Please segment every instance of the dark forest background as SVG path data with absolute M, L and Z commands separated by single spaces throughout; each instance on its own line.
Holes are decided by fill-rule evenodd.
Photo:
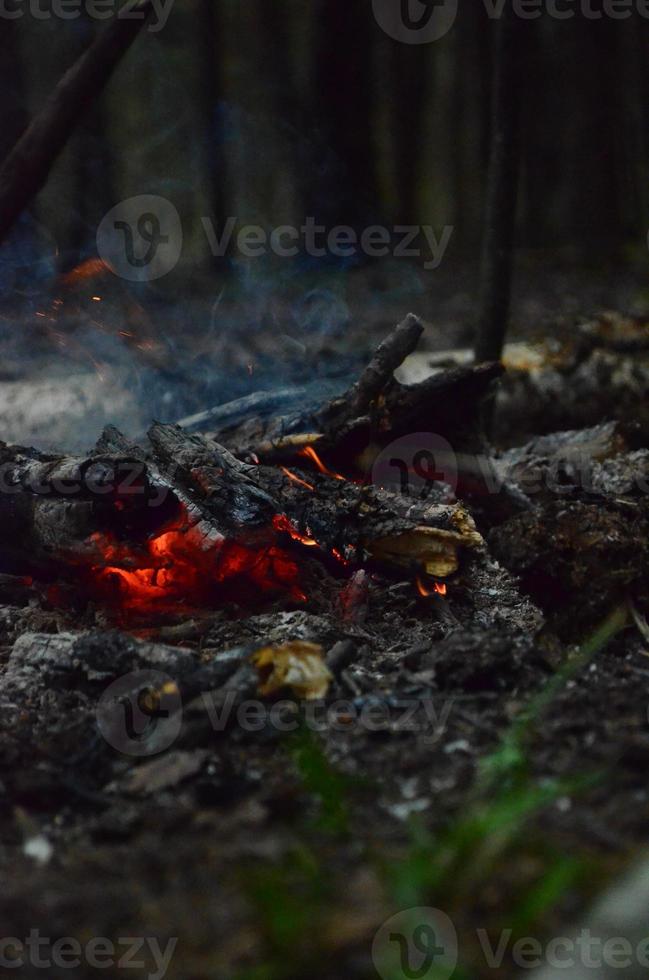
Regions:
M 59 158 L 47 184 L 0 252 L 0 297 L 4 308 L 19 301 L 20 315 L 41 316 L 57 292 L 57 279 L 97 252 L 96 235 L 101 218 L 119 201 L 140 194 L 162 194 L 178 208 L 185 232 L 182 260 L 173 273 L 149 285 L 120 284 L 116 304 L 103 303 L 101 329 L 145 333 L 145 347 L 160 342 L 160 362 L 188 354 L 180 333 L 205 333 L 191 348 L 193 373 L 204 350 L 222 360 L 224 330 L 240 347 L 270 326 L 266 348 L 275 351 L 278 329 L 289 348 L 309 331 L 330 337 L 364 321 L 373 337 L 411 308 L 441 328 L 437 346 L 470 344 L 475 334 L 479 268 L 491 131 L 490 108 L 495 26 L 478 0 L 464 3 L 453 28 L 441 41 L 415 46 L 393 41 L 375 21 L 370 0 L 177 0 L 160 32 L 142 31 Z M 649 308 L 647 241 L 649 219 L 649 21 L 635 10 L 628 20 L 575 18 L 559 21 L 547 15 L 517 24 L 517 97 L 520 110 L 520 162 L 512 332 L 559 309 L 582 310 L 604 305 Z M 327 227 L 418 224 L 455 228 L 441 268 L 427 271 L 422 260 L 244 258 L 236 253 L 215 261 L 200 219 L 206 215 L 221 229 L 228 217 L 270 229 L 286 224 L 300 227 L 309 216 Z M 0 151 L 4 156 L 66 69 L 106 26 L 85 16 L 73 21 L 25 17 L 0 21 Z M 247 391 L 250 357 L 245 351 L 226 369 L 230 395 Z M 85 338 L 102 363 L 120 358 Z M 89 330 L 98 326 L 97 309 L 84 313 Z M 71 309 L 73 326 L 81 321 L 78 304 Z M 86 307 L 98 286 L 90 282 Z M 135 310 L 126 294 L 138 297 Z M 56 329 L 66 307 L 59 306 Z
M 480 2 L 464 3 L 452 32 L 438 42 L 414 47 L 391 40 L 376 24 L 369 0 L 178 0 L 165 27 L 157 34 L 143 32 L 63 155 L 33 212 L 57 245 L 63 265 L 88 248 L 101 217 L 117 201 L 134 193 L 165 193 L 175 201 L 194 249 L 191 261 L 207 257 L 199 216 L 208 214 L 221 221 L 230 215 L 269 226 L 300 222 L 309 214 L 328 224 L 421 223 L 456 226 L 454 249 L 469 255 L 479 246 L 489 137 L 490 25 Z M 569 249 L 585 258 L 620 255 L 624 246 L 642 244 L 649 226 L 649 22 L 635 13 L 628 21 L 542 18 L 519 30 L 522 178 L 518 224 L 519 245 L 537 249 Z M 55 83 L 103 25 L 89 20 L 40 22 L 27 15 L 18 21 L 2 21 L 0 152 L 5 153 Z

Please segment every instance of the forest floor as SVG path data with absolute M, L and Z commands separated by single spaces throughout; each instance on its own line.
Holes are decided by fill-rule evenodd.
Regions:
M 459 940 L 458 980 L 514 976 L 518 971 L 507 952 L 499 969 L 488 965 L 477 931 L 486 930 L 494 947 L 505 928 L 513 938 L 561 936 L 645 847 L 649 819 L 649 681 L 648 638 L 631 604 L 617 595 L 568 631 L 552 604 L 526 595 L 505 568 L 489 557 L 468 564 L 457 587 L 433 601 L 414 592 L 412 582 L 375 576 L 370 583 L 363 614 L 351 623 L 340 615 L 340 583 L 312 559 L 304 564 L 302 585 L 308 601 L 221 610 L 197 625 L 180 616 L 171 624 L 118 624 L 99 607 L 62 611 L 40 593 L 0 607 L 0 855 L 2 935 L 23 940 L 35 929 L 51 940 L 71 936 L 85 946 L 92 938 L 147 937 L 165 947 L 176 939 L 167 976 L 184 980 L 399 979 L 399 972 L 380 927 L 402 910 L 437 907 L 451 917 Z M 156 669 L 175 682 L 229 650 L 295 641 L 316 642 L 331 657 L 344 650 L 324 703 L 310 713 L 303 702 L 292 726 L 262 698 L 262 717 L 242 718 L 235 711 L 220 725 L 200 697 L 183 706 L 183 728 L 161 753 L 146 759 L 118 753 L 97 730 L 97 707 L 105 687 L 127 672 Z M 75 633 L 73 652 L 66 663 L 33 660 L 20 637 Z M 345 366 L 351 375 L 382 331 L 382 321 L 334 343 L 355 351 Z M 464 346 L 467 339 L 455 320 L 456 331 L 428 332 L 428 351 Z M 133 959 L 146 961 L 132 976 L 161 976 L 146 943 Z M 31 961 L 15 974 L 27 978 L 56 975 Z M 74 976 L 96 975 L 86 956 Z M 536 335 L 547 334 L 546 318 L 538 313 Z M 450 320 L 459 312 L 451 297 L 444 308 Z M 570 330 L 570 311 L 562 311 L 560 330 Z M 634 598 L 641 603 L 646 589 L 641 581 Z

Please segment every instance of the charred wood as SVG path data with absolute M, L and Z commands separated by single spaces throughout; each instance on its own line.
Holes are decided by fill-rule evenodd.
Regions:
M 147 468 L 141 461 L 131 456 L 107 454 L 85 457 L 58 457 L 39 454 L 34 450 L 8 446 L 3 443 L 0 447 L 0 519 L 3 525 L 3 539 L 0 548 L 0 560 L 5 570 L 24 569 L 43 570 L 56 569 L 60 562 L 87 561 L 94 552 L 93 535 L 103 528 L 128 528 L 136 525 L 145 530 L 150 526 L 151 508 L 154 490 Z
M 387 491 L 325 476 L 297 472 L 293 477 L 276 468 L 246 465 L 213 441 L 185 433 L 179 427 L 156 424 L 149 433 L 159 462 L 176 465 L 188 492 L 198 496 L 209 511 L 245 524 L 273 521 L 276 529 L 294 539 L 337 552 L 347 561 L 356 556 L 360 562 L 366 555 L 388 566 L 424 570 L 430 575 L 445 577 L 458 570 L 460 550 L 480 548 L 482 541 L 468 512 L 459 505 L 415 502 Z
M 307 447 L 315 447 L 334 468 L 350 475 L 367 475 L 380 451 L 393 440 L 417 432 L 429 432 L 448 440 L 454 454 L 470 455 L 487 450 L 480 422 L 482 403 L 494 382 L 502 373 L 502 367 L 496 363 L 456 368 L 438 373 L 418 385 L 402 385 L 394 377 L 394 372 L 415 348 L 424 330 L 419 320 L 411 314 L 382 343 L 358 381 L 344 394 L 311 411 L 276 418 L 250 417 L 233 428 L 229 421 L 222 429 L 211 433 L 216 440 L 238 454 L 267 463 L 292 461 Z M 472 482 L 480 468 L 469 459 L 467 463 Z
M 488 539 L 491 552 L 510 571 L 520 577 L 521 585 L 543 609 L 555 614 L 557 627 L 570 636 L 577 635 L 609 609 L 641 588 L 649 572 L 649 515 L 646 500 L 630 508 L 618 503 L 553 500 L 494 529 Z

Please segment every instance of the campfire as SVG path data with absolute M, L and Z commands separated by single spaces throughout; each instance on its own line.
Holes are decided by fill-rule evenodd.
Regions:
M 488 567 L 490 551 L 521 578 L 537 602 L 562 607 L 577 592 L 587 592 L 587 572 L 599 547 L 610 552 L 611 540 L 618 542 L 621 563 L 590 590 L 585 607 L 624 593 L 638 577 L 643 555 L 634 542 L 645 539 L 643 510 L 631 501 L 623 507 L 607 488 L 617 480 L 617 470 L 606 471 L 606 460 L 634 447 L 632 429 L 615 424 L 550 438 L 495 456 L 481 435 L 481 402 L 500 374 L 501 366 L 489 364 L 444 370 L 413 386 L 397 383 L 393 372 L 415 349 L 423 330 L 418 318 L 410 316 L 388 336 L 353 386 L 312 412 L 255 416 L 255 399 L 220 412 L 221 427 L 200 434 L 178 424 L 155 422 L 140 445 L 109 426 L 87 457 L 62 457 L 4 444 L 0 453 L 6 490 L 0 501 L 7 530 L 0 551 L 5 589 L 27 588 L 57 608 L 82 609 L 91 602 L 112 622 L 140 626 L 229 611 L 241 616 L 265 609 L 313 609 L 326 593 L 347 618 L 366 606 L 369 582 L 384 590 L 405 579 L 413 596 L 436 607 L 449 601 L 448 616 L 478 567 Z M 418 449 L 407 434 L 435 424 L 435 451 Z M 557 495 L 547 488 L 554 465 L 569 498 L 557 509 Z M 584 465 L 606 507 L 596 503 L 574 482 L 585 477 Z M 626 464 L 643 475 L 644 456 Z M 500 574 L 493 583 L 497 600 Z
M 45 582 L 53 576 L 68 584 L 68 595 L 99 602 L 118 620 L 136 616 L 158 617 L 213 610 L 233 602 L 246 609 L 276 601 L 288 608 L 309 602 L 304 584 L 310 562 L 319 561 L 342 590 L 359 570 L 391 577 L 409 576 L 420 596 L 446 595 L 446 580 L 459 572 L 462 554 L 481 550 L 484 544 L 468 511 L 439 480 L 426 486 L 420 500 L 373 485 L 370 452 L 377 454 L 409 425 L 413 414 L 439 399 L 471 385 L 484 390 L 496 371 L 492 367 L 471 369 L 410 391 L 394 381 L 393 372 L 418 342 L 423 327 L 411 316 L 386 339 L 359 380 L 346 394 L 327 404 L 310 418 L 287 420 L 278 417 L 243 447 L 240 433 L 250 429 L 250 419 L 220 442 L 220 434 L 195 435 L 177 425 L 155 423 L 148 433 L 148 446 L 131 444 L 115 429 L 106 429 L 91 455 L 84 458 L 45 456 L 34 451 L 5 446 L 1 454 L 10 491 L 3 506 L 11 508 L 13 528 L 1 551 L 6 571 L 21 571 Z M 66 590 L 54 585 L 48 593 L 53 602 L 62 601 Z

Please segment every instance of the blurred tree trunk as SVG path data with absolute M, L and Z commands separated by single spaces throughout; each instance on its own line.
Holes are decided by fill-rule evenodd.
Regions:
M 617 22 L 609 22 L 606 18 L 602 21 L 595 21 L 582 25 L 586 46 L 586 55 L 580 65 L 580 90 L 582 98 L 582 142 L 579 148 L 579 169 L 571 176 L 578 194 L 576 221 L 580 239 L 580 245 L 587 257 L 595 261 L 608 260 L 614 256 L 622 241 L 620 186 L 619 178 L 622 173 L 621 160 L 621 113 L 618 106 L 618 84 L 620 67 L 617 60 Z
M 500 360 L 508 326 L 513 268 L 513 250 L 517 201 L 519 152 L 518 137 L 518 19 L 510 2 L 506 7 L 502 17 L 492 25 L 494 36 L 494 63 L 493 70 L 491 150 L 487 183 L 486 206 L 482 252 L 478 326 L 475 347 L 476 361 Z
M 482 177 L 489 160 L 490 56 L 487 33 L 484 29 L 481 10 L 475 5 L 465 9 L 465 16 L 458 19 L 456 27 L 458 48 L 456 56 L 457 76 L 454 88 L 453 117 L 456 121 L 454 145 L 455 200 L 455 245 L 463 245 L 464 249 L 473 252 L 480 246 L 480 236 L 484 207 L 484 193 Z
M 22 55 L 20 43 L 19 30 L 14 20 L 3 20 L 0 32 L 0 89 L 5 95 L 3 102 L 0 124 L 0 159 L 4 159 L 26 127 L 29 116 L 26 105 Z
M 210 216 L 218 228 L 222 228 L 228 216 L 227 171 L 227 121 L 225 109 L 225 24 L 222 7 L 222 0 L 200 0 L 197 13 L 200 73 L 200 95 L 205 133 L 205 166 L 207 173 L 206 197 L 210 210 Z M 213 257 L 216 267 L 223 267 L 225 257 Z
M 420 143 L 429 96 L 429 71 L 430 49 L 429 45 L 411 46 L 396 42 L 392 44 L 392 84 L 395 95 L 393 106 L 394 116 L 393 126 L 398 197 L 396 213 L 397 223 L 414 224 L 420 222 L 420 184 L 422 177 L 422 148 Z
M 361 226 L 370 220 L 376 204 L 377 181 L 371 129 L 373 102 L 371 40 L 374 23 L 366 0 L 314 0 L 316 7 L 316 46 L 314 76 L 314 99 L 315 121 L 322 131 L 323 151 L 317 182 L 311 186 L 312 214 L 329 225 L 341 224 Z M 416 134 L 411 134 L 411 140 L 416 140 Z
M 74 162 L 75 172 L 70 175 L 75 204 L 70 212 L 65 247 L 62 251 L 61 271 L 66 272 L 95 251 L 96 232 L 103 217 L 117 201 L 112 183 L 112 151 L 108 142 L 106 130 L 107 124 L 105 99 L 103 93 L 93 104 L 85 115 L 83 121 L 70 141 L 70 154 Z M 74 55 L 75 59 L 93 42 L 104 26 L 84 17 L 82 33 Z
M 639 237 L 644 250 L 649 220 L 649 48 L 646 32 L 646 21 L 635 10 L 631 18 L 619 24 L 617 61 L 620 67 L 618 83 L 618 97 L 624 125 L 624 184 L 622 190 L 622 200 L 625 204 L 624 215 L 624 225 L 625 237 L 634 240 Z

